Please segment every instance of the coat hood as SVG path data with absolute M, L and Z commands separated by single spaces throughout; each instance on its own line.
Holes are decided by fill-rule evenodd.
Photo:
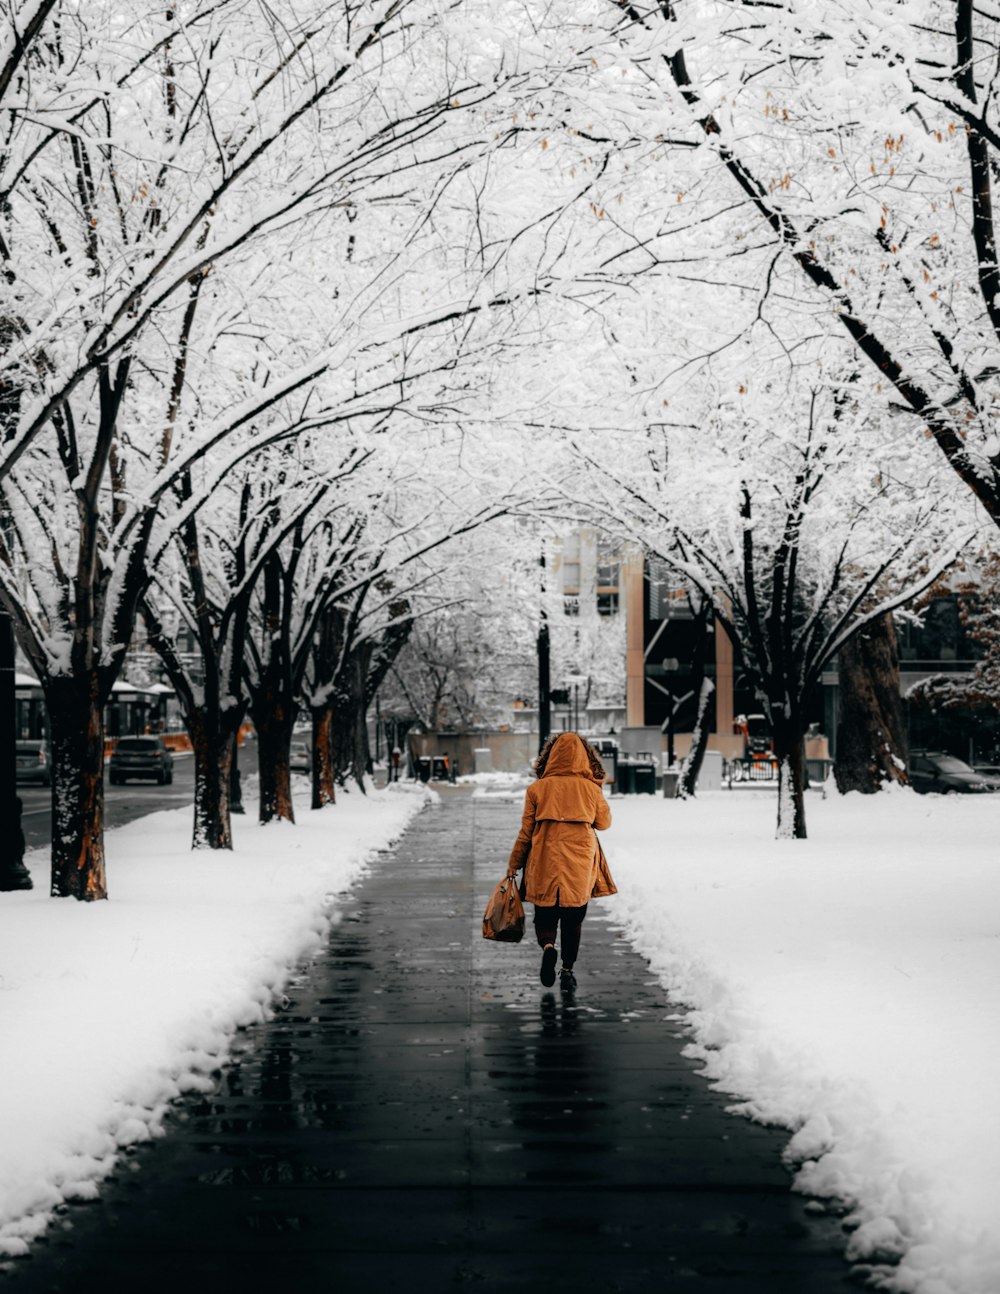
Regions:
M 555 741 L 549 753 L 542 776 L 579 775 L 595 781 L 590 762 L 585 746 L 576 733 L 563 733 Z

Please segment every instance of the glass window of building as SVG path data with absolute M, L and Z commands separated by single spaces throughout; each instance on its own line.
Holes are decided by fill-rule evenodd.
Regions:
M 599 590 L 617 590 L 619 586 L 619 562 L 603 559 L 598 562 L 597 569 L 597 584 Z

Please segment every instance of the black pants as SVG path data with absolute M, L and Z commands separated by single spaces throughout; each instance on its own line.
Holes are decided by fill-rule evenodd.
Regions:
M 555 943 L 557 928 L 561 922 L 562 940 L 562 964 L 571 969 L 578 955 L 581 939 L 581 928 L 587 909 L 587 904 L 580 907 L 569 907 L 558 905 L 548 907 L 534 906 L 534 923 L 537 941 L 541 947 Z

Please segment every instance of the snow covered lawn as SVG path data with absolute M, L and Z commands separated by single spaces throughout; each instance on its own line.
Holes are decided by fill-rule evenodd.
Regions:
M 432 798 L 425 789 L 394 788 L 381 793 L 343 795 L 335 807 L 315 814 L 297 800 L 298 825 L 274 824 L 262 830 L 251 817 L 234 819 L 234 853 L 190 853 L 191 809 L 178 809 L 148 816 L 107 835 L 109 901 L 89 905 L 48 898 L 48 853 L 39 851 L 28 858 L 36 890 L 0 896 L 0 1254 L 22 1254 L 65 1198 L 96 1195 L 98 1182 L 111 1170 L 121 1147 L 156 1133 L 168 1102 L 182 1090 L 206 1085 L 238 1027 L 263 1018 L 298 959 L 319 942 L 336 914 L 334 897 L 360 875 L 370 854 L 397 839 L 414 813 Z
M 713 1080 L 753 1117 L 782 1124 L 795 1132 L 787 1151 L 803 1192 L 846 1199 L 853 1207 L 847 1257 L 862 1266 L 900 1255 L 899 1267 L 879 1273 L 889 1288 L 926 1294 L 995 1294 L 1000 1288 L 1000 1034 L 997 1015 L 1000 981 L 1000 796 L 918 796 L 907 790 L 870 797 L 807 796 L 808 842 L 774 842 L 774 792 L 751 790 L 713 793 L 691 803 L 636 796 L 613 801 L 614 824 L 605 844 L 620 894 L 606 904 L 677 1000 L 693 1007 L 694 1049 Z

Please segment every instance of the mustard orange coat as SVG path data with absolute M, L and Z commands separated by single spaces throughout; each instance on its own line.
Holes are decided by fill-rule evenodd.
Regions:
M 592 897 L 602 897 L 616 892 L 605 862 L 601 866 L 595 831 L 610 827 L 612 813 L 599 783 L 593 776 L 585 747 L 575 733 L 564 733 L 556 740 L 549 754 L 543 775 L 527 789 L 521 828 L 509 859 L 508 872 L 525 868 L 525 898 L 536 905 L 578 907 L 588 903 Z

